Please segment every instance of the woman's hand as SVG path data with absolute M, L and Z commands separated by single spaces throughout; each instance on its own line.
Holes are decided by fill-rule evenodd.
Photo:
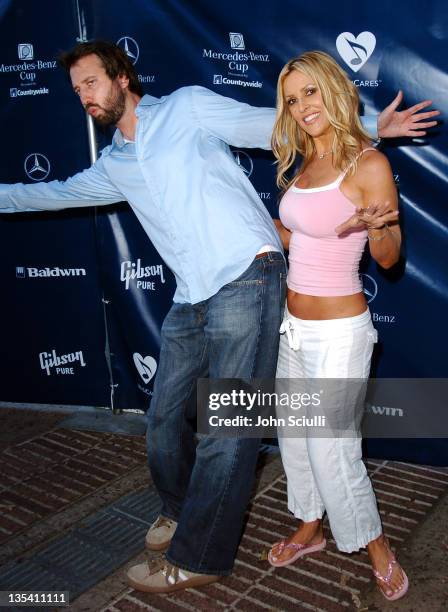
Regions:
M 438 122 L 436 120 L 426 121 L 440 114 L 438 110 L 419 112 L 432 104 L 432 100 L 426 100 L 400 112 L 396 110 L 403 99 L 403 92 L 400 90 L 395 98 L 381 113 L 378 118 L 378 135 L 383 138 L 404 137 L 420 137 L 426 135 L 426 129 L 436 126 Z
M 360 228 L 364 228 L 368 230 L 375 229 L 381 229 L 388 224 L 398 220 L 399 212 L 398 210 L 392 208 L 390 202 L 387 201 L 381 204 L 372 204 L 367 207 L 357 207 L 354 214 L 346 221 L 335 228 L 336 233 L 339 235 L 351 229 Z

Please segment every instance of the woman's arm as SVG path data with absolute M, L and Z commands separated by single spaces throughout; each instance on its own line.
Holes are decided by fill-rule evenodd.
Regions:
M 374 152 L 360 163 L 359 176 L 364 208 L 361 212 L 361 217 L 367 226 L 370 252 L 374 260 L 382 267 L 386 269 L 392 267 L 399 259 L 401 243 L 401 233 L 398 221 L 398 196 L 390 165 L 385 155 L 379 152 Z
M 286 251 L 289 250 L 289 244 L 291 236 L 291 232 L 286 228 L 283 225 L 280 220 L 281 219 L 273 219 L 275 225 L 278 233 L 279 235 L 284 248 Z
M 399 260 L 401 241 L 401 234 L 398 222 L 398 201 L 397 192 L 389 162 L 383 154 L 377 151 L 365 153 L 359 161 L 356 174 L 354 178 L 361 192 L 362 206 L 358 207 L 355 214 L 347 222 L 336 228 L 338 234 L 355 227 L 365 227 L 368 233 L 370 253 L 374 260 L 382 267 L 386 269 L 391 267 Z

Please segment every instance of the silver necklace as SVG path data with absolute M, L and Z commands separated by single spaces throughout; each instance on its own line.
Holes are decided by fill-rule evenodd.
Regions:
M 332 154 L 332 150 L 328 150 L 330 151 L 326 151 L 318 155 L 319 160 L 320 159 L 324 159 L 324 157 L 328 156 L 326 155 Z

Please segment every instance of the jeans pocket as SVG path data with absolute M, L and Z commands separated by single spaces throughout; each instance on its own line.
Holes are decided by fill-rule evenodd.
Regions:
M 226 286 L 232 287 L 253 286 L 257 286 L 265 284 L 265 281 L 261 279 L 250 279 L 248 280 L 239 280 L 233 281 L 227 284 Z
M 286 300 L 287 284 L 287 273 L 285 272 L 280 272 L 279 278 L 280 286 L 280 291 L 281 301 L 282 307 Z
M 229 282 L 225 287 L 233 288 L 237 287 L 252 286 L 257 286 L 265 284 L 264 277 L 263 268 L 261 262 L 263 260 L 256 260 L 251 263 L 249 267 L 244 270 L 242 274 L 233 281 Z

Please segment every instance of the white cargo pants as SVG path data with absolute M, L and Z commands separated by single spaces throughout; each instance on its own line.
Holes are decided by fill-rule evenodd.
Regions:
M 362 459 L 361 439 L 354 437 L 307 437 L 302 434 L 295 437 L 282 437 L 279 430 L 279 444 L 283 463 L 287 478 L 288 508 L 296 517 L 306 522 L 321 518 L 326 510 L 332 532 L 339 550 L 349 553 L 358 550 L 383 533 L 372 486 Z M 327 378 L 368 379 L 371 357 L 377 333 L 372 324 L 369 310 L 362 314 L 348 318 L 312 321 L 299 319 L 286 312 L 280 331 L 282 333 L 277 370 L 277 379 L 296 378 Z

